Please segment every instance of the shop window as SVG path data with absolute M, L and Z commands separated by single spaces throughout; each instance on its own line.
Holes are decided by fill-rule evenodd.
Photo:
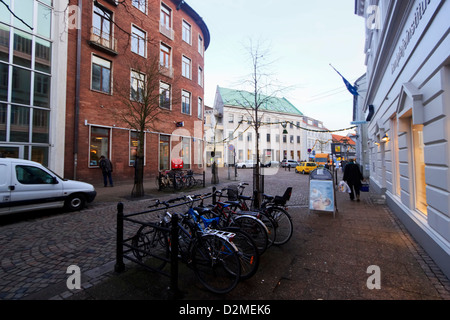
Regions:
M 169 170 L 170 168 L 170 136 L 162 135 L 160 135 L 159 148 L 159 170 Z
M 427 214 L 426 184 L 425 177 L 424 145 L 423 136 L 423 125 L 412 125 L 412 143 L 414 160 L 413 171 L 414 169 L 415 195 L 415 202 L 416 209 L 425 214 Z
M 95 127 L 91 127 L 90 140 L 90 149 L 89 166 L 93 167 L 97 167 L 99 164 L 100 157 L 103 155 L 108 158 L 110 153 L 109 147 L 110 137 L 110 129 L 106 128 Z

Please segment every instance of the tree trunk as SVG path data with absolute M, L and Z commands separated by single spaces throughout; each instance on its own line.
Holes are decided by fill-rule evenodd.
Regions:
M 135 171 L 134 184 L 131 195 L 133 197 L 143 197 L 144 195 L 144 188 L 143 181 L 144 181 L 143 177 L 144 169 L 143 171 L 144 165 L 143 167 L 144 161 L 144 157 L 142 156 L 136 156 L 135 165 Z

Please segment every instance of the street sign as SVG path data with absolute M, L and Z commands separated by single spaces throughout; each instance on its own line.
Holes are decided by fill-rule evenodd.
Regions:
M 234 150 L 234 146 L 233 145 L 229 145 L 228 148 L 231 152 L 232 151 Z
M 369 122 L 367 121 L 354 121 L 350 123 L 351 125 L 366 124 Z

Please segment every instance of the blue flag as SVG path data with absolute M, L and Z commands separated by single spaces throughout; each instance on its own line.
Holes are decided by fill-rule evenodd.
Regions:
M 341 77 L 348 90 L 352 95 L 357 96 L 359 95 L 357 91 L 357 88 L 349 83 L 334 67 L 330 64 L 330 65 Z

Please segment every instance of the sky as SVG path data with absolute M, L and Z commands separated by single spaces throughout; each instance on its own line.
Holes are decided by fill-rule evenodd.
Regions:
M 297 0 L 185 0 L 202 17 L 209 30 L 211 38 L 210 44 L 205 54 L 205 105 L 213 107 L 215 94 L 217 86 L 239 90 L 239 84 L 251 72 L 252 66 L 249 60 L 248 42 L 259 43 L 269 51 L 265 61 L 270 63 L 270 71 L 280 84 L 287 89 L 282 95 L 304 114 L 322 122 L 330 130 L 338 130 L 351 127 L 353 102 L 353 97 L 347 90 L 341 77 L 331 68 L 330 63 L 352 84 L 366 72 L 364 61 L 365 22 L 363 18 L 354 14 L 354 0 L 323 0 L 319 1 Z M 336 132 L 343 135 L 347 132 Z

